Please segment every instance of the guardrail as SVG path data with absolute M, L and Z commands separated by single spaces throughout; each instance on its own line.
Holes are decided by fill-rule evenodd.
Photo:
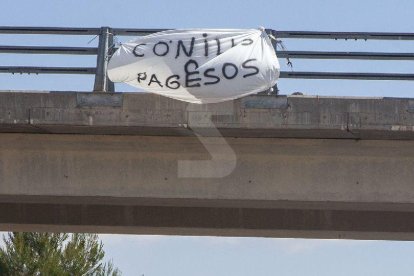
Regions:
M 98 28 L 72 28 L 50 27 L 0 27 L 0 34 L 24 34 L 55 35 L 94 35 L 99 36 L 98 47 L 59 47 L 37 46 L 18 46 L 0 45 L 0 53 L 27 54 L 52 54 L 75 55 L 97 55 L 97 67 L 66 67 L 0 66 L 0 73 L 24 73 L 47 74 L 90 74 L 95 75 L 93 92 L 115 92 L 114 84 L 107 78 L 107 67 L 114 36 L 138 36 L 166 30 L 167 29 L 134 29 L 102 27 Z M 356 40 L 360 39 L 367 40 L 414 40 L 414 33 L 390 33 L 368 32 L 324 32 L 302 31 L 279 31 L 268 29 L 266 31 L 278 39 L 284 38 L 295 39 L 335 39 Z M 414 53 L 355 52 L 308 51 L 277 51 L 278 58 L 315 59 L 387 60 L 414 60 Z M 344 79 L 367 80 L 414 80 L 414 74 L 390 73 L 367 73 L 315 72 L 281 71 L 280 78 L 323 79 Z

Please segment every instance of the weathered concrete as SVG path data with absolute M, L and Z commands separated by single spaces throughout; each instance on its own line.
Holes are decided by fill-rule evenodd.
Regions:
M 0 134 L 0 229 L 5 230 L 28 230 L 83 231 L 121 233 L 141 233 L 305 237 L 381 239 L 414 239 L 414 142 L 397 140 L 309 139 L 265 138 L 225 138 L 236 155 L 236 166 L 230 174 L 221 178 L 178 178 L 178 163 L 182 160 L 196 160 L 212 158 L 196 137 L 176 137 L 125 135 L 86 135 Z M 210 144 L 221 143 L 220 137 L 208 140 Z
M 383 98 L 338 98 L 295 96 L 254 96 L 219 104 L 193 105 L 149 94 L 93 94 L 69 92 L 61 93 L 23 93 L 0 92 L 0 230 L 49 231 L 89 231 L 94 232 L 211 235 L 302 237 L 381 239 L 414 239 L 414 100 Z M 188 172 L 202 173 L 211 170 L 221 177 L 187 177 L 180 172 L 183 167 Z M 214 159 L 213 163 L 198 163 L 193 168 L 184 162 Z M 200 135 L 219 137 L 196 138 Z
M 16 93 L 0 92 L 0 132 L 65 133 L 108 134 L 194 136 L 193 129 L 209 128 L 212 121 L 222 134 L 229 137 L 261 137 L 324 138 L 372 139 L 414 139 L 414 100 L 393 98 L 343 98 L 308 96 L 253 96 L 234 101 L 217 104 L 199 105 L 189 104 L 159 96 L 141 93 L 129 94 L 101 94 L 66 92 L 53 93 Z M 205 135 L 216 135 L 207 131 Z

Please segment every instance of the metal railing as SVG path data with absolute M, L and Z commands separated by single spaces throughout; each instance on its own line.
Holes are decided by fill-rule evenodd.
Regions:
M 35 46 L 18 46 L 0 45 L 0 53 L 25 54 L 52 54 L 75 55 L 97 55 L 97 67 L 68 67 L 0 66 L 0 73 L 24 73 L 47 74 L 90 74 L 95 75 L 93 92 L 114 92 L 114 84 L 107 78 L 107 66 L 113 44 L 114 36 L 140 36 L 166 30 L 167 29 L 132 29 L 103 27 L 99 28 L 72 28 L 50 27 L 0 27 L 0 34 L 24 34 L 55 35 L 92 35 L 99 36 L 98 47 L 69 47 Z M 414 40 L 414 33 L 390 33 L 368 32 L 324 32 L 302 31 L 278 31 L 267 29 L 266 31 L 278 39 L 311 39 L 378 40 Z M 277 51 L 278 58 L 313 59 L 337 59 L 360 60 L 414 60 L 414 53 L 356 52 L 309 51 Z M 367 80 L 414 80 L 414 74 L 396 73 L 362 73 L 328 72 L 281 71 L 280 78 L 323 79 L 344 79 Z

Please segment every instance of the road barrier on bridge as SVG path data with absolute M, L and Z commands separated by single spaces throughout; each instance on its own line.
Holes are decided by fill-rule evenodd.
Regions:
M 95 75 L 94 92 L 115 92 L 114 84 L 107 78 L 107 69 L 108 61 L 115 48 L 114 41 L 114 36 L 140 36 L 166 30 L 167 29 L 140 29 L 103 27 L 99 28 L 73 28 L 51 27 L 6 27 L 0 27 L 0 34 L 28 34 L 51 35 L 92 35 L 99 36 L 98 47 L 71 47 L 39 46 L 18 46 L 0 45 L 0 53 L 27 54 L 52 54 L 75 55 L 97 55 L 97 67 L 65 67 L 25 66 L 0 66 L 0 73 L 70 74 L 90 74 Z M 414 40 L 414 33 L 390 33 L 368 32 L 325 32 L 303 31 L 279 31 L 268 29 L 266 31 L 277 39 L 310 39 L 381 40 Z M 414 53 L 356 52 L 309 51 L 283 51 L 277 51 L 278 58 L 315 59 L 338 59 L 361 60 L 414 60 Z M 282 71 L 279 78 L 322 79 L 345 79 L 368 80 L 414 80 L 414 74 L 398 73 L 358 73 L 338 72 Z

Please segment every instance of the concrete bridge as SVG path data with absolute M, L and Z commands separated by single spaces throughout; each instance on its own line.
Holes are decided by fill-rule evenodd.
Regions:
M 221 104 L 193 105 L 149 94 L 57 92 L 31 93 L 0 92 L 0 231 L 81 231 L 119 233 L 293 237 L 414 240 L 414 100 L 391 98 L 335 98 L 311 96 L 253 96 Z

